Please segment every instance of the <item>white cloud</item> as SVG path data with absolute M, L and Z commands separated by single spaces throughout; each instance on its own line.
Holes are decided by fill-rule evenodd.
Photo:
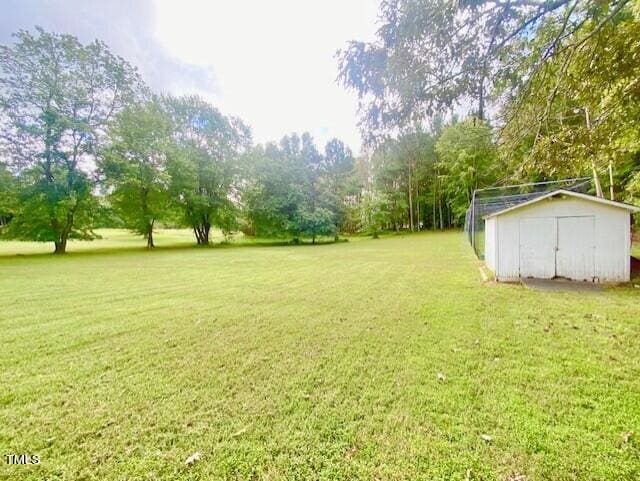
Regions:
M 78 37 L 83 42 L 88 43 L 97 38 L 107 43 L 111 50 L 138 67 L 146 82 L 156 90 L 172 91 L 179 88 L 201 89 L 216 93 L 218 87 L 215 72 L 210 67 L 191 64 L 170 54 L 157 40 L 155 33 L 156 10 L 152 0 L 3 0 L 2 11 L 0 18 L 0 43 L 11 42 L 11 34 L 20 29 L 31 30 L 37 25 L 49 31 L 60 33 L 68 33 Z
M 155 90 L 176 93 L 200 93 L 225 113 L 239 116 L 253 128 L 255 141 L 277 140 L 287 133 L 310 131 L 320 147 L 331 137 L 341 138 L 357 152 L 360 144 L 356 112 L 356 96 L 336 84 L 337 64 L 334 54 L 350 40 L 368 40 L 374 37 L 379 0 L 78 0 L 4 0 L 0 20 L 0 43 L 10 42 L 10 33 L 39 25 L 50 31 L 73 34 L 85 43 L 97 38 L 105 41 L 114 51 L 138 67 L 148 84 Z
M 199 91 L 226 113 L 238 115 L 251 125 L 257 141 L 275 140 L 292 131 L 310 131 L 321 147 L 331 136 L 341 138 L 357 151 L 361 145 L 356 123 L 356 98 L 354 92 L 347 92 L 335 82 L 337 71 L 336 51 L 352 39 L 370 39 L 374 35 L 378 0 L 326 0 L 322 2 L 287 0 L 271 1 L 225 0 L 213 2 L 190 0 L 156 0 L 157 12 L 156 36 L 171 55 L 191 64 L 212 67 L 216 73 L 219 91 Z

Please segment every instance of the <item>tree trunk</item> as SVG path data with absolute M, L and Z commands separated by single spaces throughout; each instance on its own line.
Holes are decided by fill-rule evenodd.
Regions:
M 440 181 L 438 178 L 438 194 L 439 214 L 440 226 L 440 230 L 443 230 L 444 226 L 443 221 L 442 199 L 442 197 L 440 189 Z
M 62 236 L 59 240 L 54 242 L 55 246 L 54 254 L 65 254 L 66 252 L 67 240 L 66 236 Z
M 602 198 L 604 197 L 603 191 L 597 171 L 595 162 L 592 156 L 591 164 L 593 177 L 594 179 L 594 183 L 596 190 L 597 197 Z M 589 109 L 585 107 L 584 109 L 585 115 L 585 120 L 587 128 L 589 135 L 589 141 L 591 141 L 591 134 L 590 136 L 591 129 L 591 125 L 590 118 Z
M 417 230 L 420 231 L 421 223 L 420 213 L 419 186 L 417 182 L 416 183 L 416 214 L 417 226 Z
M 610 200 L 615 200 L 614 191 L 613 171 L 613 167 L 611 159 L 609 162 L 608 169 L 609 176 L 610 192 Z
M 437 196 L 437 173 L 434 179 L 433 194 L 432 215 L 432 220 L 433 230 L 437 230 L 437 216 L 436 212 Z
M 409 163 L 408 183 L 409 191 L 408 193 L 409 197 L 409 221 L 410 231 L 414 232 L 413 213 L 413 206 L 412 193 L 411 170 L 411 163 Z
M 65 254 L 66 252 L 67 242 L 73 225 L 74 219 L 74 212 L 72 211 L 67 214 L 67 219 L 65 224 L 62 228 L 57 241 L 54 242 L 55 247 L 54 254 Z M 55 231 L 59 226 L 58 222 L 54 219 L 52 221 L 52 225 Z
M 147 240 L 147 249 L 151 249 L 155 247 L 153 236 L 153 229 L 154 223 L 153 221 L 147 225 L 147 232 L 146 236 Z
M 604 196 L 602 188 L 598 174 L 596 168 L 595 162 L 593 160 L 592 163 L 592 173 L 594 180 L 594 184 L 596 189 L 596 193 L 597 197 L 601 198 L 605 197 Z
M 201 246 L 205 246 L 209 245 L 210 231 L 211 226 L 208 222 L 204 222 L 200 224 L 193 227 L 195 236 L 196 236 L 197 245 Z

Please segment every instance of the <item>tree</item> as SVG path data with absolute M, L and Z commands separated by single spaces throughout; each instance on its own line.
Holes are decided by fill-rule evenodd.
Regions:
M 507 90 L 526 91 L 527 80 L 536 75 L 551 58 L 580 46 L 571 40 L 592 25 L 604 25 L 631 0 L 538 0 L 524 1 L 386 0 L 381 3 L 380 25 L 375 42 L 351 42 L 339 53 L 339 79 L 346 87 L 355 89 L 360 96 L 362 113 L 361 125 L 369 142 L 405 126 L 431 119 L 436 114 L 460 105 L 477 104 L 473 114 L 482 120 L 487 114 L 487 99 L 498 100 L 496 86 L 502 94 Z M 552 19 L 557 26 L 553 35 L 540 36 Z M 532 43 L 532 37 L 545 40 Z
M 377 195 L 373 194 L 367 194 L 364 199 L 363 206 L 365 214 L 365 227 L 371 234 L 373 238 L 378 238 L 380 231 L 387 229 L 392 220 L 390 219 L 391 206 L 391 202 L 387 194 L 381 194 Z
M 17 208 L 17 200 L 16 195 L 17 187 L 15 179 L 8 170 L 4 164 L 0 162 L 0 233 L 2 228 L 8 225 L 15 213 Z
M 372 162 L 374 173 L 374 188 L 378 194 L 384 193 L 391 209 L 389 217 L 395 230 L 406 227 L 412 231 L 428 224 L 427 218 L 430 211 L 429 206 L 433 197 L 427 195 L 430 191 L 431 181 L 436 175 L 434 169 L 435 162 L 434 137 L 433 133 L 418 129 L 414 131 L 407 131 L 395 139 L 388 139 L 379 145 L 373 153 Z
M 326 203 L 327 208 L 332 212 L 335 224 L 335 233 L 340 232 L 346 220 L 347 214 L 347 206 L 346 201 L 348 195 L 357 193 L 354 187 L 354 158 L 352 152 L 341 140 L 334 138 L 326 143 L 322 165 Z
M 477 188 L 490 186 L 495 180 L 497 149 L 492 140 L 492 132 L 488 124 L 477 119 L 471 118 L 445 128 L 437 142 L 435 148 L 439 158 L 438 166 L 442 174 L 442 189 L 449 200 L 455 221 L 459 223 L 464 219 L 465 212 L 471 201 L 473 192 Z
M 597 195 L 604 195 L 603 184 L 609 183 L 608 195 L 614 199 L 616 181 L 624 186 L 629 182 L 633 161 L 640 151 L 640 139 L 636 120 L 640 114 L 640 64 L 637 60 L 640 56 L 640 7 L 615 9 L 601 19 L 586 22 L 580 32 L 568 38 L 558 40 L 560 52 L 545 62 L 544 67 L 526 82 L 526 86 L 507 99 L 502 114 L 503 127 L 501 132 L 502 152 L 520 177 L 538 179 L 592 175 Z M 549 37 L 555 38 L 561 31 L 560 19 L 550 19 L 531 44 L 547 44 Z M 601 174 L 606 171 L 608 181 L 601 181 Z
M 295 236 L 300 234 L 296 217 L 304 200 L 304 191 L 303 172 L 299 161 L 300 151 L 300 137 L 295 134 L 282 139 L 279 145 L 273 143 L 256 147 L 245 159 L 246 165 L 245 178 L 242 193 L 242 200 L 246 217 L 252 232 L 259 236 L 273 236 L 278 237 L 286 235 Z
M 277 145 L 272 143 L 255 149 L 249 158 L 242 198 L 248 220 L 258 235 L 290 236 L 297 240 L 300 236 L 309 236 L 314 244 L 318 236 L 336 236 L 343 218 L 345 198 L 347 194 L 347 183 L 353 171 L 353 159 L 350 151 L 341 141 L 334 139 L 327 144 L 324 156 L 318 151 L 310 134 L 306 132 L 300 136 L 296 134 L 285 136 Z
M 145 89 L 135 69 L 122 59 L 113 55 L 104 43 L 96 41 L 87 45 L 81 45 L 75 37 L 50 33 L 38 28 L 34 34 L 22 30 L 15 34 L 16 42 L 13 46 L 0 46 L 0 115 L 4 118 L 0 138 L 0 149 L 4 150 L 11 170 L 18 176 L 20 187 L 19 197 L 20 205 L 8 230 L 9 234 L 17 238 L 55 243 L 55 253 L 65 253 L 68 238 L 88 239 L 94 237 L 91 230 L 94 202 L 92 195 L 93 185 L 89 170 L 95 158 L 96 150 L 103 140 L 106 126 L 110 119 Z
M 196 96 L 180 97 L 164 97 L 163 104 L 173 122 L 173 135 L 180 153 L 169 165 L 169 170 L 172 180 L 172 195 L 181 208 L 185 222 L 193 229 L 198 245 L 208 245 L 211 226 L 216 226 L 228 231 L 234 227 L 236 215 L 236 206 L 234 200 L 238 175 L 239 158 L 247 152 L 251 144 L 251 131 L 240 119 L 224 117 L 219 111 Z
M 172 140 L 172 126 L 171 121 L 157 100 L 133 105 L 120 112 L 109 130 L 110 144 L 104 151 L 99 161 L 99 168 L 110 195 L 113 204 L 127 228 L 146 237 L 148 249 L 154 247 L 153 233 L 156 222 L 167 217 L 170 212 L 170 178 L 167 168 L 171 154 L 175 155 L 176 150 Z

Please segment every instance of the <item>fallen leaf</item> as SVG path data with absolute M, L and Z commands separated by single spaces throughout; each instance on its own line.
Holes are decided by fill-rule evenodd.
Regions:
M 357 448 L 355 447 L 351 447 L 345 454 L 345 456 L 349 459 L 353 458 L 357 451 Z
M 249 428 L 245 427 L 236 432 L 231 435 L 232 437 L 236 437 L 240 436 L 245 433 L 248 429 Z
M 526 481 L 526 476 L 521 474 L 514 474 L 508 476 L 507 481 Z
M 196 452 L 194 453 L 186 459 L 185 464 L 185 465 L 190 466 L 191 466 L 201 459 L 202 454 L 198 452 Z
M 629 443 L 633 435 L 633 432 L 626 432 L 622 434 L 622 439 L 624 443 Z
M 446 379 L 446 377 L 444 373 L 438 372 L 437 375 L 437 379 L 440 381 L 445 381 Z
M 493 437 L 487 434 L 483 434 L 479 437 L 485 441 L 489 443 L 490 442 L 493 440 Z

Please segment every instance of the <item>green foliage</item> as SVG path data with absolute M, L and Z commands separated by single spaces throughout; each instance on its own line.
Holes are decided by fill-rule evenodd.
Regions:
M 373 184 L 370 189 L 373 197 L 383 196 L 388 207 L 387 228 L 398 230 L 406 227 L 412 230 L 436 225 L 436 215 L 434 208 L 441 199 L 434 180 L 438 180 L 437 169 L 437 159 L 435 151 L 436 133 L 418 130 L 404 133 L 396 139 L 390 139 L 381 144 L 373 153 L 371 160 L 371 171 L 365 174 L 373 177 Z
M 322 189 L 325 200 L 324 205 L 332 214 L 335 232 L 344 231 L 346 227 L 349 205 L 346 199 L 358 193 L 357 181 L 354 175 L 354 158 L 350 149 L 340 140 L 334 138 L 326 143 L 322 165 Z M 323 230 L 328 233 L 328 228 Z
M 171 193 L 174 200 L 180 206 L 185 223 L 193 229 L 198 245 L 205 245 L 209 244 L 209 235 L 211 227 L 219 227 L 228 232 L 236 228 L 236 206 L 233 200 L 240 174 L 239 159 L 251 146 L 251 136 L 249 128 L 239 119 L 226 117 L 213 107 L 198 97 L 191 96 L 182 98 L 167 97 L 163 98 L 163 105 L 173 122 L 173 134 L 177 147 L 177 154 L 168 165 L 168 171 L 171 176 Z
M 143 89 L 142 83 L 134 68 L 122 59 L 111 54 L 105 44 L 97 41 L 87 45 L 81 45 L 75 37 L 50 33 L 38 28 L 35 33 L 20 30 L 15 36 L 17 41 L 11 46 L 0 46 L 0 112 L 2 131 L 0 147 L 5 153 L 8 165 L 17 174 L 20 188 L 18 194 L 19 204 L 7 233 L 16 238 L 55 242 L 55 252 L 64 253 L 68 238 L 91 238 L 94 202 L 92 197 L 93 183 L 85 167 L 95 158 L 96 148 L 104 138 L 104 130 L 112 116 L 135 98 Z
M 560 19 L 560 37 L 564 38 L 583 31 L 588 23 L 606 16 L 608 8 L 614 9 L 629 2 L 588 0 L 580 2 L 568 0 L 550 0 L 515 2 L 492 1 L 414 0 L 386 0 L 381 3 L 380 24 L 375 41 L 369 43 L 353 41 L 338 53 L 341 83 L 359 93 L 362 110 L 362 126 L 367 139 L 374 140 L 400 127 L 407 127 L 432 118 L 438 114 L 472 102 L 477 103 L 477 109 L 472 113 L 484 119 L 487 99 L 495 99 L 496 87 L 517 87 L 519 80 L 528 78 L 539 66 L 530 59 L 540 56 L 545 61 L 558 53 L 556 36 L 534 45 L 528 42 L 543 31 L 549 19 Z
M 363 205 L 365 220 L 365 225 L 366 229 L 374 238 L 378 238 L 380 231 L 386 229 L 392 221 L 392 207 L 393 203 L 387 194 L 380 194 L 378 195 L 368 195 L 364 198 Z
M 462 222 L 475 189 L 492 185 L 496 180 L 497 150 L 492 138 L 492 132 L 490 127 L 487 123 L 475 118 L 471 118 L 444 128 L 436 144 L 435 149 L 438 155 L 438 167 L 442 177 L 442 189 L 451 207 L 452 213 L 457 223 Z
M 17 196 L 16 198 L 17 189 L 16 180 L 2 162 L 0 162 L 0 232 L 12 219 L 17 208 Z
M 105 184 L 110 190 L 110 201 L 127 227 L 134 232 L 146 236 L 148 248 L 154 247 L 153 236 L 154 227 L 157 221 L 170 216 L 170 185 L 171 179 L 167 167 L 171 156 L 176 154 L 176 149 L 171 137 L 172 129 L 171 119 L 167 116 L 158 100 L 131 106 L 121 112 L 109 129 L 110 144 L 104 151 L 99 162 L 99 166 Z
M 562 18 L 549 19 L 536 37 L 527 42 L 533 52 L 540 52 L 541 46 L 556 38 L 558 52 L 543 62 L 542 54 L 532 56 L 530 63 L 541 65 L 520 89 L 509 99 L 503 110 L 505 126 L 502 132 L 503 152 L 520 178 L 541 178 L 572 177 L 592 173 L 598 178 L 610 165 L 614 179 L 623 188 L 633 189 L 633 171 L 639 169 L 640 139 L 636 120 L 640 115 L 640 17 L 621 4 L 603 10 L 598 17 L 585 22 L 581 30 L 568 37 L 558 38 L 562 31 Z
M 246 159 L 246 183 L 243 190 L 243 202 L 248 220 L 256 234 L 262 236 L 279 236 L 286 235 L 296 238 L 303 236 L 311 237 L 314 243 L 317 236 L 335 236 L 345 221 L 347 198 L 350 194 L 349 183 L 352 179 L 353 157 L 350 151 L 341 141 L 334 139 L 327 143 L 324 156 L 320 154 L 308 132 L 300 136 L 293 134 L 282 139 L 279 144 L 268 144 L 264 147 L 257 147 Z

